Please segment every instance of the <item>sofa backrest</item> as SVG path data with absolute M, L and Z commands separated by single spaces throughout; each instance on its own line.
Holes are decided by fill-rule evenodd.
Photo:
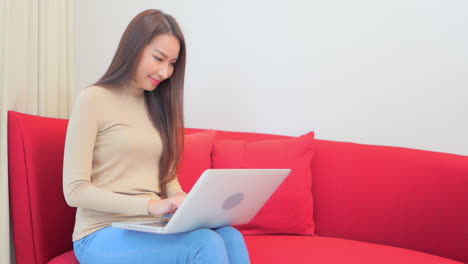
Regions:
M 411 249 L 461 261 L 468 263 L 468 252 L 465 247 L 468 240 L 468 211 L 466 206 L 468 202 L 468 157 L 450 154 L 397 147 L 381 146 L 322 140 L 315 140 L 315 155 L 311 163 L 312 175 L 312 190 L 314 198 L 314 217 L 317 235 L 344 238 Z M 291 138 L 286 136 L 240 132 L 217 131 L 217 139 L 241 140 L 250 142 L 264 140 Z M 187 129 L 187 133 L 199 132 L 201 129 Z
M 9 111 L 8 116 L 8 152 L 10 204 L 17 264 L 39 264 L 46 263 L 54 257 L 72 249 L 72 243 L 71 236 L 74 224 L 75 214 L 75 209 L 68 206 L 65 202 L 62 189 L 62 171 L 64 144 L 68 121 L 63 119 L 48 118 L 35 116 Z
M 459 155 L 395 147 L 369 145 L 321 140 L 316 140 L 316 153 L 312 165 L 314 208 L 317 235 L 338 237 L 405 248 L 428 253 L 468 263 L 468 157 Z

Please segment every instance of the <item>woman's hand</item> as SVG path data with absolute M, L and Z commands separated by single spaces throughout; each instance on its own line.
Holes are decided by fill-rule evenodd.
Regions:
M 184 200 L 187 194 L 183 193 L 177 193 L 175 196 L 168 198 L 160 200 L 150 200 L 148 204 L 148 212 L 152 215 L 157 216 L 161 216 L 166 214 L 173 213 L 180 207 Z

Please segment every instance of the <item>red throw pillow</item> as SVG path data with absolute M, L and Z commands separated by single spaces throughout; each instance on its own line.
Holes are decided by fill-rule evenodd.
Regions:
M 189 192 L 204 170 L 211 168 L 211 153 L 216 134 L 216 130 L 206 130 L 201 132 L 185 135 L 184 152 L 179 164 L 178 179 L 184 192 Z
M 314 235 L 315 225 L 313 218 L 313 206 L 311 170 L 310 166 L 314 153 L 314 132 L 295 138 L 270 140 L 251 142 L 228 140 L 219 140 L 214 143 L 212 155 L 212 168 L 288 168 L 292 169 L 291 173 L 280 186 L 250 223 L 244 225 L 236 226 L 244 235 L 275 234 L 287 234 Z

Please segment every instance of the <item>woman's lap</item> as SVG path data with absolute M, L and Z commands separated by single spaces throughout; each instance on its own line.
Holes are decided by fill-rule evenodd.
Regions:
M 183 233 L 162 235 L 142 232 L 133 231 L 111 227 L 107 227 L 96 232 L 74 243 L 75 253 L 81 264 L 94 263 L 167 263 L 248 263 L 248 253 L 242 236 L 239 231 L 231 227 L 226 227 L 215 230 L 205 229 L 201 229 Z

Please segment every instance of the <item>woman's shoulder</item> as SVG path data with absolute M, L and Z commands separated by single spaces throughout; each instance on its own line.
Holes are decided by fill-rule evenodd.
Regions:
M 99 85 L 92 85 L 82 89 L 79 93 L 79 96 L 90 97 L 96 97 L 105 96 L 110 94 L 110 89 Z
M 108 102 L 113 96 L 113 89 L 97 85 L 93 85 L 86 87 L 79 92 L 77 100 L 90 102 L 103 103 Z
M 102 108 L 107 104 L 111 103 L 111 96 L 108 88 L 103 87 L 95 85 L 91 85 L 82 89 L 78 94 L 75 101 L 75 107 L 81 109 L 93 109 L 97 110 Z

